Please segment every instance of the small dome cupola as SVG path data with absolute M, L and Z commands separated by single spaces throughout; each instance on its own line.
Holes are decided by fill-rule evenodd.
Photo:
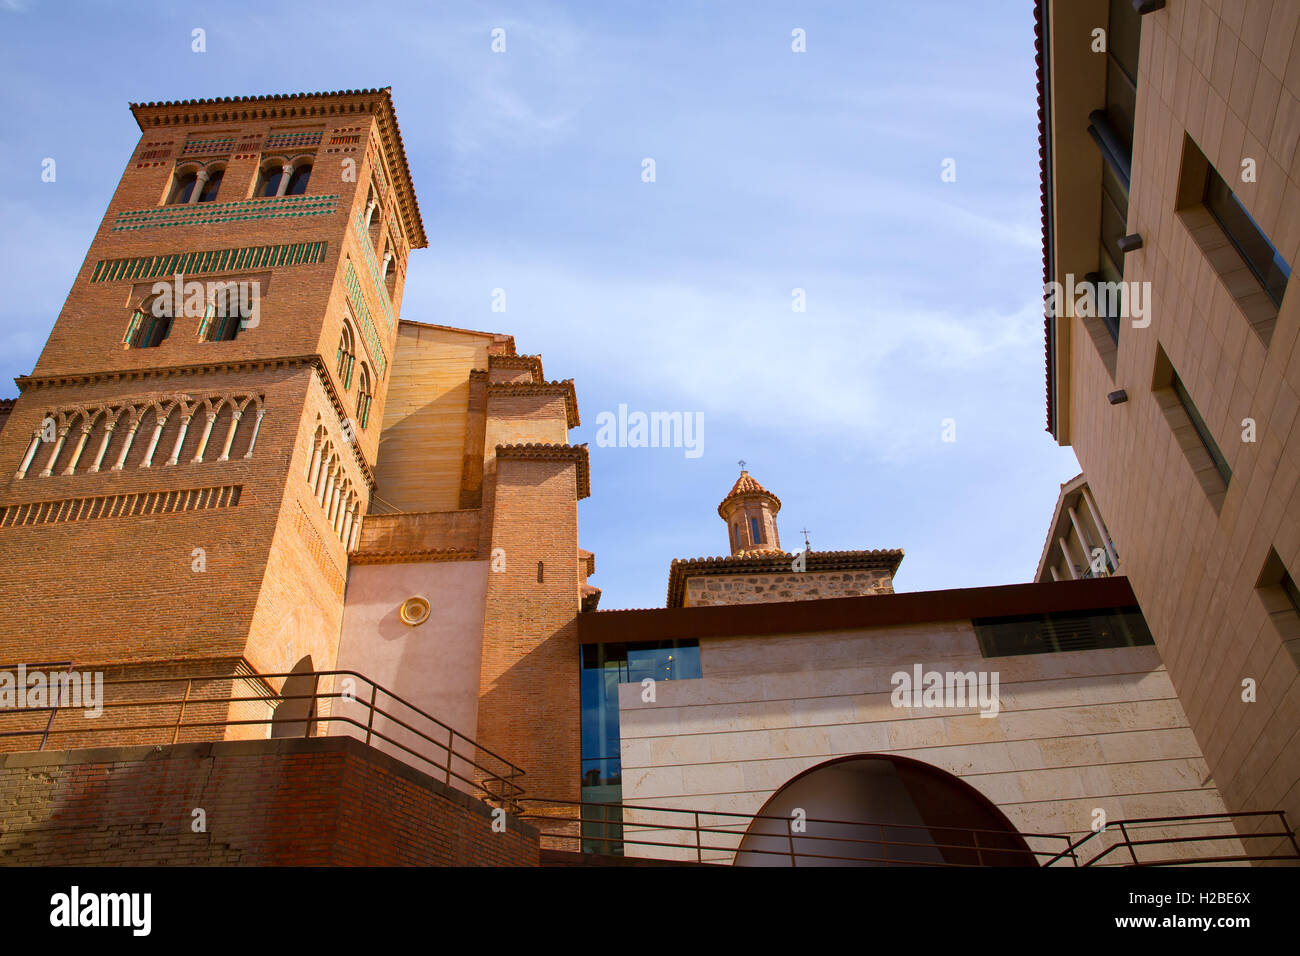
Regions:
M 780 545 L 776 517 L 781 507 L 780 499 L 768 491 L 745 470 L 741 461 L 742 470 L 738 479 L 718 507 L 718 513 L 727 525 L 731 552 L 733 556 L 751 553 L 783 553 Z

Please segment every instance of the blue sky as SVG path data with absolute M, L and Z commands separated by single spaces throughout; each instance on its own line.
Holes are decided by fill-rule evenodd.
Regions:
M 1079 471 L 1073 454 L 1045 434 L 1040 237 L 1031 3 L 805 3 L 730 2 L 281 4 L 59 3 L 0 0 L 0 81 L 7 121 L 0 129 L 0 378 L 31 371 L 138 135 L 127 102 L 391 86 L 431 245 L 412 254 L 402 314 L 412 320 L 513 333 L 520 352 L 542 354 L 548 378 L 575 378 L 583 423 L 570 440 L 591 443 L 592 496 L 579 505 L 581 544 L 596 553 L 603 608 L 663 606 L 670 560 L 726 553 L 726 531 L 714 509 L 738 475 L 737 459 L 782 500 L 782 544 L 793 550 L 808 527 L 814 550 L 905 548 L 896 588 L 909 591 L 1027 581 L 1033 574 L 1060 484 Z M 689 459 L 682 449 L 596 448 L 596 415 L 624 403 L 632 410 L 702 413 L 703 455 Z M 42 158 L 57 159 L 57 183 L 40 182 Z M 191 52 L 193 28 L 206 30 L 207 53 Z M 506 53 L 491 52 L 492 29 L 505 29 Z M 506 290 L 506 313 L 490 311 L 494 288 Z M 807 53 L 791 52 L 793 29 L 805 30 Z M 792 289 L 805 289 L 807 312 L 792 311 Z M 656 182 L 642 182 L 642 159 L 654 159 Z M 956 182 L 941 181 L 943 160 L 955 159 Z M 954 418 L 956 442 L 941 441 L 945 418 Z

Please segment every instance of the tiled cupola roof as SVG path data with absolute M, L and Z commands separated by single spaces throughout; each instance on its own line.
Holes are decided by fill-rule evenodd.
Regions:
M 726 518 L 724 511 L 727 504 L 734 499 L 747 496 L 766 496 L 774 505 L 773 514 L 779 512 L 781 505 L 779 498 L 767 490 L 744 469 L 728 494 L 718 506 L 718 512 L 721 517 Z

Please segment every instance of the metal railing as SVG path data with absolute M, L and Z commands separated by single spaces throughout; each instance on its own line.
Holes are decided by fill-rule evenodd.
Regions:
M 1113 865 L 1126 866 L 1159 866 L 1270 862 L 1286 861 L 1300 864 L 1300 847 L 1283 810 L 1269 811 L 1246 811 L 1177 816 L 1134 818 L 1110 822 L 1104 830 L 1091 832 L 1070 844 L 1067 854 L 1075 866 Z M 1208 855 L 1165 856 L 1143 859 L 1139 855 L 1139 848 L 1188 847 L 1193 844 L 1215 844 L 1233 840 L 1242 846 L 1243 852 Z M 1284 840 L 1290 843 L 1291 852 L 1250 853 L 1245 851 L 1245 844 L 1257 840 Z M 1240 832 L 1235 825 L 1237 820 L 1275 818 L 1279 829 Z M 1189 827 L 1216 825 L 1223 833 L 1186 832 Z M 1112 837 L 1117 833 L 1119 838 L 1109 845 L 1101 848 L 1103 833 Z M 1079 851 L 1084 848 L 1098 851 L 1081 863 Z M 1049 867 L 1066 858 L 1064 851 L 1044 864 Z M 1173 831 L 1176 835 L 1147 836 L 1152 830 Z M 1128 858 L 1122 859 L 1122 852 L 1127 850 Z
M 167 744 L 202 741 L 350 735 L 419 769 L 490 802 L 515 809 L 524 791 L 522 769 L 355 670 L 332 670 L 311 672 L 229 674 L 207 673 L 103 680 L 102 713 L 97 717 L 86 716 L 84 704 L 55 700 L 46 706 L 0 709 L 0 740 L 14 739 L 36 745 L 0 748 L 44 751 L 62 739 L 65 747 Z M 25 664 L 28 671 L 57 667 L 72 670 L 72 664 Z M 266 728 L 266 735 L 239 734 L 238 728 Z M 271 682 L 285 682 L 278 693 Z
M 786 859 L 789 866 L 825 865 L 815 861 L 902 866 L 966 867 L 973 866 L 1038 866 L 1040 857 L 1053 860 L 1072 855 L 1070 838 L 1064 834 L 1016 833 L 1001 829 L 883 823 L 805 818 L 797 822 L 807 828 L 799 831 L 792 817 L 696 809 L 537 798 L 522 799 L 520 819 L 533 823 L 593 824 L 603 828 L 619 827 L 623 832 L 615 837 L 543 828 L 544 840 L 571 842 L 580 850 L 595 842 L 606 852 L 626 846 L 657 848 L 671 852 L 656 859 L 703 863 L 728 863 L 745 854 Z M 1034 839 L 1060 842 L 1060 850 L 1034 850 L 1022 841 Z M 827 827 L 857 828 L 858 836 L 808 832 Z M 778 827 L 777 832 L 751 829 L 756 821 L 769 821 Z M 643 818 L 645 814 L 677 815 L 665 823 Z M 617 810 L 621 819 L 611 819 L 607 811 Z M 710 818 L 723 818 L 730 823 L 710 823 Z M 577 815 L 559 808 L 578 808 Z M 854 852 L 841 852 L 847 844 Z M 923 858 L 939 854 L 939 860 Z M 599 808 L 600 816 L 588 812 Z

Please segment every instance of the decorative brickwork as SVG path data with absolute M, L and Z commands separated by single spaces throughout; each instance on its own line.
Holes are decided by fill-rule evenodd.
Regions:
M 195 138 L 187 141 L 182 151 L 182 155 L 187 157 L 198 156 L 227 156 L 233 150 L 235 143 L 235 137 L 205 138 Z
M 196 489 L 116 495 L 9 505 L 0 510 L 0 527 L 16 526 L 122 517 L 163 515 L 177 512 L 231 507 L 238 504 L 241 488 L 237 485 Z
M 345 588 L 345 571 L 336 564 L 307 514 L 300 500 L 296 513 L 295 528 L 302 537 L 312 558 L 331 587 L 341 597 Z
M 268 135 L 263 145 L 264 151 L 292 149 L 315 146 L 319 144 L 323 135 L 323 131 L 311 131 L 307 132 L 274 132 Z
M 327 246 L 326 242 L 309 242 L 235 249 L 156 255 L 101 261 L 97 263 L 91 277 L 92 282 L 123 280 L 137 280 L 180 275 L 189 276 L 230 271 L 250 270 L 301 264 L 313 264 L 323 261 Z
M 391 337 L 396 324 L 396 318 L 379 265 L 374 252 L 364 219 L 363 207 L 352 220 L 353 229 L 365 259 L 374 287 L 376 297 L 384 314 L 387 324 L 387 334 Z
M 387 377 L 387 359 L 373 321 L 353 265 L 350 259 L 346 262 L 344 278 L 350 304 L 360 327 L 361 335 L 367 346 L 369 353 L 381 380 Z
M 220 203 L 212 202 L 173 205 L 119 212 L 112 231 L 128 231 L 153 228 L 239 222 L 267 219 L 287 219 L 334 214 L 338 207 L 339 195 L 303 195 L 274 198 L 259 198 Z

